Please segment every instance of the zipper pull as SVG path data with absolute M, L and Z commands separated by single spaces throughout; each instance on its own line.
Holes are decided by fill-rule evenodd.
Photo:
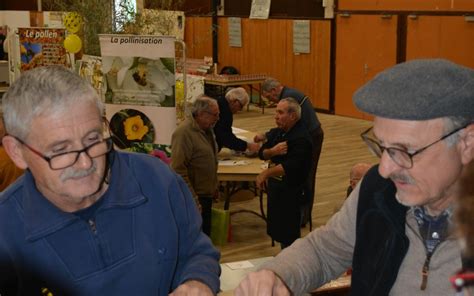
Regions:
M 428 277 L 428 273 L 429 269 L 426 265 L 424 265 L 422 271 L 422 281 L 420 289 L 423 290 L 425 290 L 427 286 Z
M 420 288 L 420 290 L 425 290 L 427 286 L 428 277 L 429 271 L 429 266 L 432 254 L 431 252 L 429 253 L 428 253 L 423 266 L 422 271 L 422 282 Z

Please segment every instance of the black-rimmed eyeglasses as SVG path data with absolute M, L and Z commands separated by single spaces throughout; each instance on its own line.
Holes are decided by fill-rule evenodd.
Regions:
M 70 151 L 54 155 L 49 157 L 40 152 L 24 142 L 20 139 L 16 137 L 13 137 L 31 151 L 43 159 L 48 162 L 49 165 L 52 170 L 58 170 L 66 168 L 71 166 L 75 164 L 79 158 L 81 153 L 85 152 L 89 158 L 93 159 L 101 156 L 106 154 L 111 151 L 113 145 L 112 138 L 106 138 L 91 144 L 87 146 L 80 150 Z
M 398 165 L 403 168 L 408 169 L 413 168 L 413 157 L 418 154 L 424 151 L 430 147 L 454 134 L 468 126 L 466 125 L 461 127 L 457 128 L 433 142 L 411 153 L 399 148 L 391 147 L 385 147 L 380 145 L 378 141 L 369 137 L 369 132 L 374 128 L 371 127 L 362 133 L 361 137 L 366 144 L 369 148 L 377 157 L 381 158 L 384 151 L 387 151 L 391 159 Z

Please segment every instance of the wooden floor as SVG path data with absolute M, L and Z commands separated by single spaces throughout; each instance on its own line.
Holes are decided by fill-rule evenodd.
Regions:
M 372 125 L 370 121 L 318 113 L 324 132 L 324 141 L 316 178 L 316 186 L 315 201 L 313 209 L 313 228 L 324 224 L 342 204 L 345 198 L 347 186 L 349 185 L 349 170 L 354 163 L 361 162 L 377 163 L 378 159 L 370 154 L 367 148 L 360 138 L 359 134 Z M 267 256 L 275 256 L 280 250 L 279 246 L 272 247 L 270 238 L 266 235 L 266 227 L 264 221 L 254 215 L 246 213 L 239 213 L 231 217 L 231 233 L 232 241 L 219 248 L 221 252 L 221 262 L 229 262 Z M 262 133 L 275 126 L 274 117 L 275 108 L 265 109 L 265 114 L 261 115 L 261 109 L 252 106 L 249 111 L 242 111 L 234 116 L 234 126 L 247 130 Z M 236 196 L 237 201 L 231 202 L 230 210 L 246 209 L 258 210 L 258 198 L 254 198 L 250 192 L 243 192 L 240 197 Z M 309 230 L 307 225 L 302 231 L 302 235 L 307 234 Z

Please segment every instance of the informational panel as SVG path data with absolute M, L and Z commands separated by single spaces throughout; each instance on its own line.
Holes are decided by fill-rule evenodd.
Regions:
M 268 19 L 270 12 L 270 10 L 271 0 L 252 0 L 250 15 L 249 19 Z
M 242 47 L 242 37 L 241 22 L 241 18 L 235 17 L 229 17 L 228 20 L 229 41 L 229 46 L 234 47 Z
M 106 103 L 106 113 L 112 132 L 116 135 L 115 144 L 121 148 L 130 148 L 140 143 L 170 145 L 171 141 L 171 136 L 175 129 L 176 125 L 175 92 L 175 38 L 159 36 L 113 35 L 100 35 L 102 62 L 102 70 L 105 77 L 105 87 L 104 99 Z
M 310 24 L 309 20 L 293 20 L 293 51 L 295 54 L 304 53 L 310 53 L 310 46 L 311 42 L 310 37 Z
M 42 66 L 53 65 L 62 65 L 69 66 L 67 58 L 67 54 L 63 44 L 66 32 L 65 29 L 33 28 L 18 28 L 20 59 L 20 66 L 21 72 Z
M 9 66 L 9 77 L 10 83 L 13 83 L 20 74 L 20 70 L 22 65 L 21 58 L 22 53 L 20 52 L 22 49 L 20 45 L 19 34 L 18 28 L 40 28 L 51 29 L 56 28 L 63 29 L 62 20 L 62 12 L 47 12 L 25 11 L 0 11 L 0 26 L 6 26 L 7 35 L 4 43 L 4 49 L 8 52 Z M 24 54 L 24 60 L 29 59 L 28 55 L 32 55 L 31 51 Z

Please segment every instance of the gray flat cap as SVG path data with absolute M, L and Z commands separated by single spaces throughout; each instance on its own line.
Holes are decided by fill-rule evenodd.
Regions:
M 425 120 L 449 116 L 461 116 L 474 119 L 474 70 L 442 59 L 426 59 L 424 60 L 415 60 L 399 64 L 380 73 L 354 93 L 353 100 L 356 107 L 362 111 L 380 117 L 404 120 Z

